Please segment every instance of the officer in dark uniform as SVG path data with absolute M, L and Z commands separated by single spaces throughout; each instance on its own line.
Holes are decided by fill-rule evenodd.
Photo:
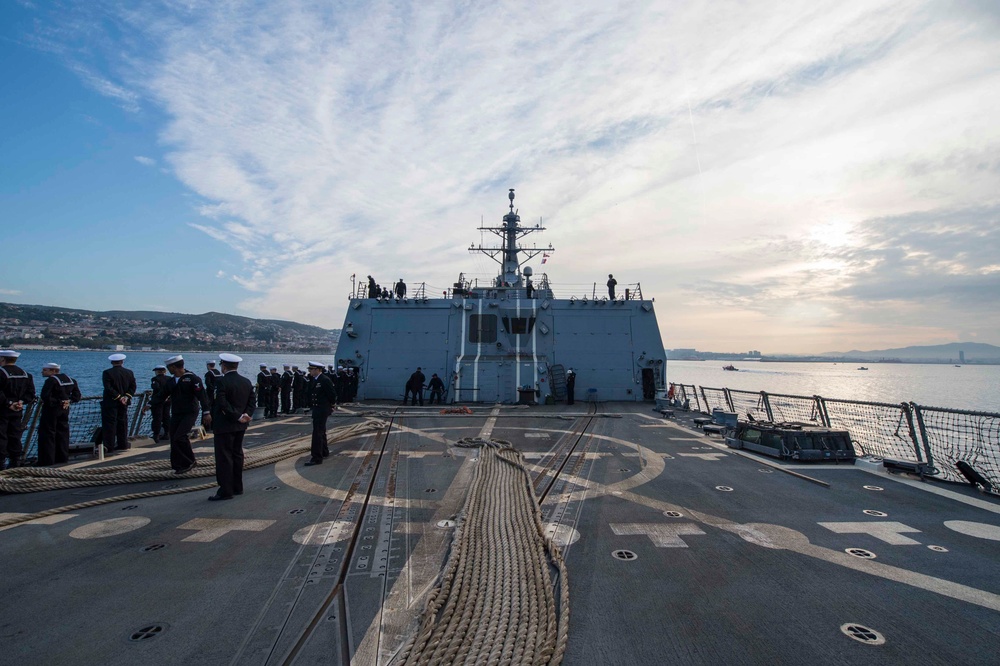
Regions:
M 576 374 L 571 367 L 567 374 L 566 378 L 567 400 L 567 404 L 570 405 L 574 404 L 574 395 L 576 376 Z
M 281 413 L 288 415 L 291 411 L 291 400 L 294 377 L 288 364 L 284 364 L 280 382 L 280 393 Z
M 442 381 L 436 373 L 432 373 L 432 377 L 428 383 L 428 387 L 430 391 L 430 395 L 429 404 L 434 404 L 436 399 L 438 404 L 442 404 L 442 400 L 444 391 L 444 385 Z
M 281 376 L 278 372 L 276 367 L 270 367 L 270 382 L 267 407 L 271 417 L 275 417 L 278 415 L 279 403 L 279 398 L 281 387 Z
M 234 495 L 243 495 L 242 473 L 244 460 L 243 445 L 244 435 L 256 407 L 253 386 L 249 380 L 238 373 L 238 364 L 242 361 L 241 357 L 231 354 L 220 354 L 223 376 L 216 380 L 216 395 L 212 408 L 216 469 L 216 476 L 219 488 L 215 495 L 209 497 L 210 501 L 232 499 Z
M 222 377 L 222 372 L 216 366 L 215 361 L 207 361 L 206 366 L 207 370 L 204 376 L 204 385 L 209 403 L 210 407 L 214 399 L 215 391 L 215 381 Z M 206 427 L 206 431 L 212 431 L 211 427 Z
M 48 363 L 42 366 L 42 375 L 46 378 L 41 390 L 41 411 L 38 423 L 38 466 L 48 466 L 58 463 L 65 463 L 69 461 L 70 432 L 69 427 L 69 404 L 79 402 L 82 397 L 77 381 L 62 373 L 59 365 L 55 363 Z
M 615 294 L 615 290 L 617 283 L 613 276 L 613 274 L 609 274 L 609 278 L 607 282 L 608 291 L 610 300 L 615 300 L 616 296 Z
M 202 423 L 207 426 L 211 424 L 211 417 L 209 403 L 202 380 L 194 373 L 184 368 L 184 360 L 181 354 L 167 359 L 166 367 L 173 376 L 170 397 L 171 408 L 170 435 L 170 455 L 171 465 L 177 475 L 192 470 L 196 462 L 190 439 L 190 431 L 194 427 L 199 411 L 202 415 Z
M 337 401 L 337 395 L 333 383 L 328 376 L 323 373 L 324 365 L 318 362 L 309 362 L 309 374 L 310 378 L 307 390 L 312 419 L 311 457 L 304 465 L 309 466 L 322 464 L 324 458 L 329 455 L 326 427 L 327 420 L 332 412 Z
M 152 437 L 154 444 L 162 437 L 169 439 L 170 407 L 169 398 L 173 382 L 172 378 L 166 374 L 166 366 L 160 365 L 153 368 L 155 373 L 151 380 L 151 392 L 149 407 L 152 423 Z
M 112 455 L 116 451 L 127 450 L 131 447 L 128 441 L 128 406 L 137 390 L 135 377 L 132 371 L 123 367 L 126 354 L 116 353 L 107 358 L 113 365 L 102 373 L 103 397 L 101 403 L 102 429 L 102 439 L 105 450 Z
M 374 279 L 371 275 L 368 275 L 368 286 L 367 293 L 369 298 L 377 298 L 380 296 L 380 292 L 379 288 Z
M 292 408 L 293 412 L 306 406 L 305 398 L 306 376 L 295 364 L 292 367 L 293 374 L 292 393 Z
M 395 290 L 396 298 L 398 299 L 405 298 L 407 291 L 406 284 L 401 277 L 395 286 Z
M 268 406 L 269 392 L 271 384 L 270 375 L 266 364 L 262 363 L 258 365 L 260 369 L 257 375 L 256 390 L 256 404 L 264 409 L 264 417 L 268 418 Z
M 21 440 L 24 428 L 24 419 L 29 407 L 36 400 L 36 392 L 32 376 L 16 365 L 20 353 L 12 350 L 1 350 L 0 355 L 0 467 L 7 458 L 7 468 L 20 467 L 23 450 Z

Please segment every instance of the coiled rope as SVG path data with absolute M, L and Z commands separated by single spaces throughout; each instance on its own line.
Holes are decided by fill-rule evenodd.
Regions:
M 492 664 L 560 665 L 568 642 L 569 600 L 567 573 L 561 551 L 544 535 L 538 506 L 522 454 L 505 442 L 475 438 L 458 441 L 458 447 L 482 447 L 477 468 L 456 528 L 450 554 L 437 588 L 432 591 L 420 620 L 418 630 L 403 649 L 396 663 L 409 665 Z
M 215 476 L 214 455 L 203 455 L 196 458 L 197 464 L 191 471 L 180 475 L 174 473 L 168 460 L 150 460 L 128 464 L 70 470 L 44 467 L 19 467 L 0 472 L 0 491 L 12 493 L 25 493 L 82 487 L 184 479 Z M 120 501 L 137 499 L 209 489 L 218 485 L 214 482 L 193 486 L 136 493 L 89 501 L 10 518 L 0 521 L 0 528 L 52 515 Z M 310 437 L 296 437 L 245 450 L 244 470 L 272 464 L 309 451 Z M 332 443 L 384 428 L 387 424 L 383 421 L 373 419 L 328 430 L 328 442 Z

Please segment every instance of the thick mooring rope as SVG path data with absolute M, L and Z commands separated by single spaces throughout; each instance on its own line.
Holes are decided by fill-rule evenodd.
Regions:
M 190 471 L 180 476 L 174 473 L 168 460 L 150 460 L 128 464 L 70 470 L 44 467 L 20 467 L 0 472 L 0 491 L 12 493 L 25 493 L 90 486 L 112 485 L 156 481 L 166 481 L 215 476 L 214 455 L 197 456 L 197 465 Z M 218 485 L 214 482 L 194 486 L 143 492 L 89 501 L 10 518 L 0 521 L 0 528 L 48 516 L 114 502 L 209 489 Z M 297 437 L 245 450 L 244 470 L 276 463 L 287 458 L 309 452 L 309 437 Z M 384 428 L 387 423 L 373 419 L 328 430 L 328 442 L 332 444 L 345 439 Z
M 522 455 L 503 441 L 463 440 L 458 446 L 482 446 L 479 463 L 455 531 L 450 555 L 437 588 L 432 591 L 416 632 L 394 663 L 410 665 L 505 664 L 557 665 L 562 661 L 568 640 L 569 600 L 567 573 L 561 552 L 543 533 L 540 512 Z

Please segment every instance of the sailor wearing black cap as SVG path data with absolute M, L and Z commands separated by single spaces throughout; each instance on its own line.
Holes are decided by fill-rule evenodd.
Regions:
M 196 462 L 190 439 L 190 432 L 196 422 L 200 406 L 203 425 L 211 425 L 210 405 L 202 381 L 196 374 L 184 368 L 184 359 L 180 354 L 166 360 L 165 365 L 174 378 L 170 394 L 171 409 L 170 434 L 170 453 L 171 465 L 176 474 L 183 474 L 193 468 Z
M 0 350 L 0 467 L 7 458 L 9 468 L 20 466 L 22 454 L 22 436 L 24 428 L 24 419 L 29 410 L 25 410 L 36 400 L 36 392 L 32 376 L 17 366 L 18 352 L 10 350 Z
M 154 443 L 158 442 L 161 437 L 169 439 L 170 405 L 168 401 L 173 383 L 172 378 L 168 376 L 164 365 L 154 366 L 154 375 L 151 379 L 151 393 L 149 407 L 152 423 L 152 438 Z
M 372 276 L 368 274 L 368 283 L 367 294 L 369 298 L 378 298 L 380 294 L 379 293 L 378 285 Z
M 79 402 L 82 396 L 76 381 L 60 371 L 61 367 L 55 363 L 46 363 L 42 368 L 42 375 L 46 378 L 40 393 L 41 409 L 38 425 L 38 466 L 46 466 L 69 461 L 69 446 L 70 442 L 69 413 L 70 404 Z
M 326 423 L 337 401 L 337 394 L 332 381 L 324 372 L 324 364 L 317 362 L 309 362 L 309 383 L 307 387 L 307 398 L 311 409 L 312 421 L 311 457 L 309 461 L 304 464 L 308 466 L 320 464 L 329 454 L 326 429 Z
M 277 417 L 279 406 L 279 397 L 281 386 L 281 376 L 278 372 L 276 367 L 269 367 L 269 386 L 268 399 L 266 407 L 267 413 L 272 417 Z
M 264 362 L 259 365 L 260 370 L 257 375 L 256 390 L 256 404 L 264 409 L 264 415 L 266 419 L 269 416 L 268 403 L 270 395 L 271 381 L 267 365 Z
M 123 366 L 126 354 L 116 353 L 107 357 L 113 366 L 102 373 L 103 393 L 101 404 L 102 430 L 102 439 L 105 450 L 110 453 L 119 450 L 126 450 L 130 448 L 128 440 L 128 406 L 137 389 L 135 377 L 132 371 Z
M 215 381 L 222 376 L 222 372 L 216 366 L 216 361 L 206 361 L 206 372 L 204 375 L 204 385 L 210 408 L 214 399 L 215 391 Z M 211 431 L 212 427 L 206 427 L 206 430 Z
M 291 411 L 291 400 L 294 377 L 291 371 L 291 366 L 288 364 L 284 364 L 282 373 L 280 379 L 280 403 L 281 413 L 288 415 Z
M 243 495 L 242 473 L 244 461 L 243 444 L 244 435 L 256 407 L 252 382 L 238 373 L 238 366 L 242 358 L 233 354 L 220 354 L 223 376 L 216 381 L 216 396 L 212 408 L 212 417 L 214 433 L 216 476 L 219 487 L 217 493 L 208 499 L 212 501 L 230 499 L 235 495 Z

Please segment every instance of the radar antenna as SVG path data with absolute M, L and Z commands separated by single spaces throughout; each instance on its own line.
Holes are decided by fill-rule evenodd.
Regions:
M 539 254 L 555 252 L 552 246 L 540 248 L 534 246 L 530 248 L 519 246 L 517 241 L 522 237 L 536 231 L 544 231 L 545 227 L 539 225 L 529 228 L 520 226 L 520 217 L 514 208 L 515 190 L 511 187 L 508 194 L 510 212 L 503 217 L 503 224 L 498 227 L 481 226 L 478 230 L 492 232 L 501 239 L 501 247 L 496 247 L 470 246 L 470 252 L 478 252 L 488 256 L 499 264 L 501 268 L 497 286 L 522 287 L 522 274 L 520 267 Z M 523 259 L 519 259 L 519 253 L 524 255 Z

